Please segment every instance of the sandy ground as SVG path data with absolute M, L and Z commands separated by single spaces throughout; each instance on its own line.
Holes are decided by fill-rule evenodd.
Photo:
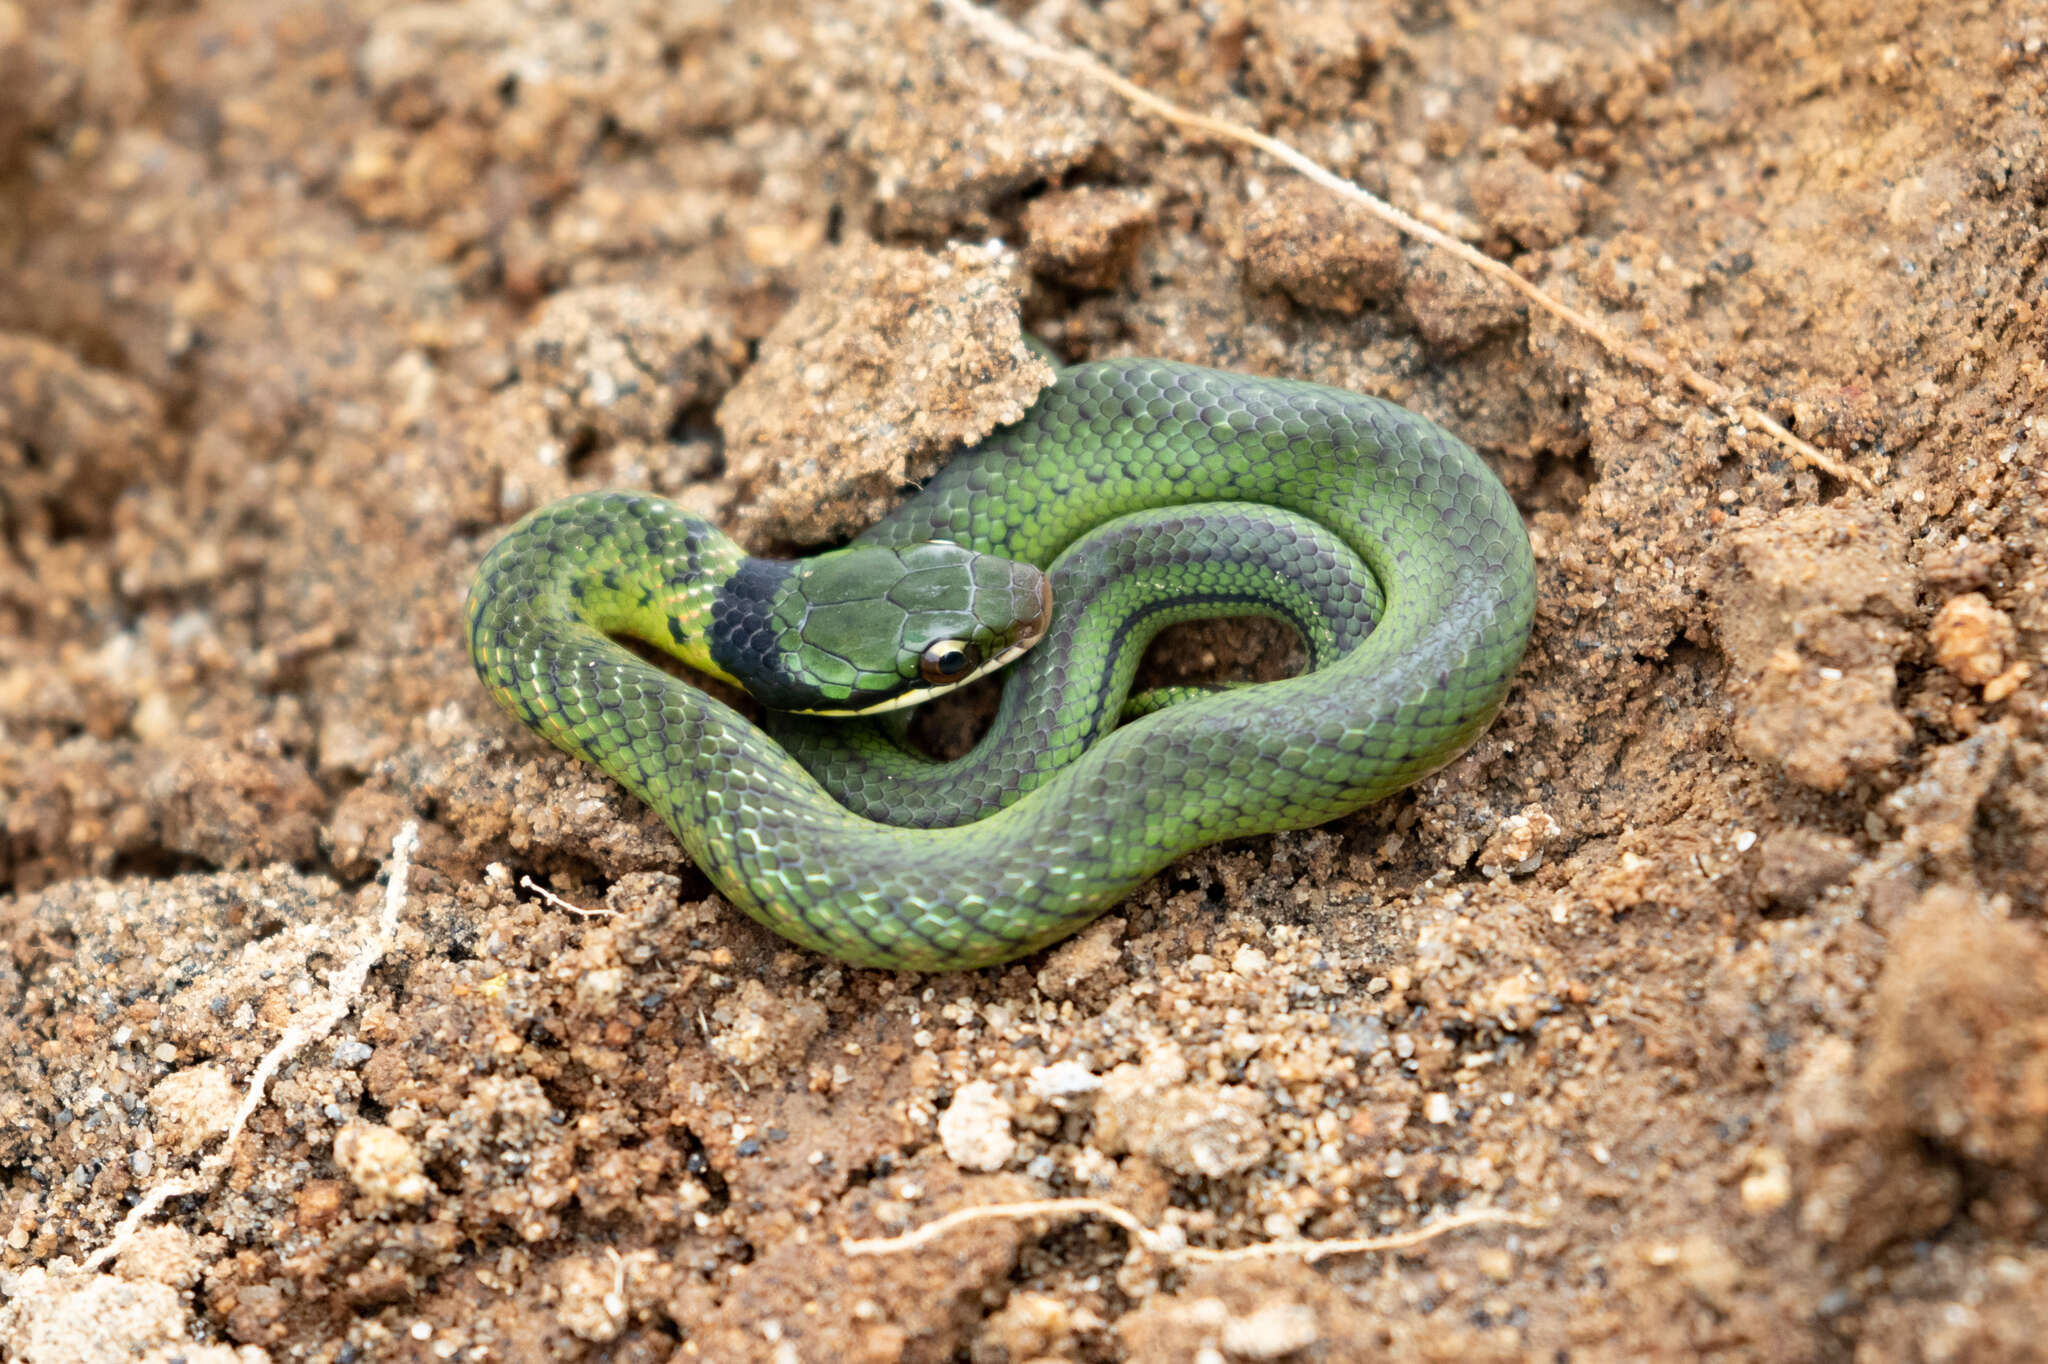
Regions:
M 1038 18 L 1160 92 L 1279 133 L 1635 336 L 1695 361 L 1872 481 L 1875 495 L 1823 474 L 1238 148 L 1183 139 L 1080 82 L 998 57 L 925 5 L 619 0 L 0 0 L 0 1317 L 5 1359 L 1064 1361 L 1692 1358 L 1983 1361 L 2048 1358 L 2048 297 L 2048 14 L 2029 0 L 1612 3 L 1601 0 L 1054 0 Z M 1008 969 L 933 979 L 848 970 L 787 948 L 721 904 L 644 809 L 492 710 L 462 654 L 458 607 L 477 558 L 524 509 L 578 487 L 648 487 L 713 513 L 759 549 L 805 549 L 859 525 L 956 445 L 1020 411 L 1043 378 L 1019 323 L 1073 359 L 1136 352 L 1314 379 L 1399 398 L 1470 438 L 1517 495 L 1536 542 L 1542 593 L 1532 653 L 1499 721 L 1468 756 L 1406 795 L 1337 825 L 1189 857 L 1076 942 Z M 391 837 L 410 818 L 423 830 L 398 938 L 342 1025 L 284 1066 L 213 1190 L 173 1200 L 107 1274 L 70 1275 L 143 1193 L 214 1150 L 250 1070 L 373 933 Z M 967 1203 L 1095 1195 L 1196 1248 L 1399 1233 L 1477 1207 L 1542 1221 L 1461 1232 L 1397 1254 L 1211 1265 L 1144 1252 L 1102 1220 L 978 1225 L 907 1256 L 848 1259 L 839 1238 L 900 1232 Z M 1283 633 L 1183 631 L 1160 670 L 1284 666 Z

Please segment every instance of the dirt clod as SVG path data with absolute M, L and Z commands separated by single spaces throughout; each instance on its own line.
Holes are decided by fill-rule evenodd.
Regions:
M 741 351 L 721 318 L 677 296 L 636 286 L 601 285 L 561 291 L 549 297 L 516 344 L 523 377 L 540 387 L 556 434 L 568 442 L 660 441 L 692 406 L 709 411 L 729 388 Z
M 938 1124 L 939 1138 L 947 1154 L 961 1169 L 986 1172 L 1001 1169 L 1014 1155 L 1017 1144 L 1011 1130 L 1012 1108 L 992 1083 L 977 1080 L 957 1091 Z
M 403 1135 L 382 1124 L 358 1122 L 343 1128 L 334 1138 L 334 1162 L 347 1175 L 359 1193 L 374 1207 L 385 1210 L 422 1201 L 432 1189 L 423 1173 L 419 1151 Z
M 1364 210 L 1303 182 L 1285 181 L 1247 211 L 1244 225 L 1247 277 L 1256 287 L 1281 290 L 1301 305 L 1354 314 L 1367 305 L 1399 297 L 1407 271 L 1400 234 Z
M 2011 678 L 2007 680 L 2007 660 L 2018 639 L 2010 617 L 1990 604 L 1982 594 L 1971 592 L 1952 597 L 1936 615 L 1929 629 L 1937 662 L 1966 685 L 1983 688 L 1986 699 L 1994 702 L 2010 694 L 2031 670 L 2018 663 Z
M 1897 759 L 1912 730 L 1895 705 L 1898 661 L 1907 645 L 1902 625 L 1913 604 L 1915 583 L 1897 531 L 1873 509 L 1828 508 L 1792 512 L 1772 523 L 1739 531 L 1729 541 L 1727 574 L 1715 587 L 1720 634 L 1731 659 L 1743 672 L 1747 701 L 1736 722 L 1738 738 L 1754 757 L 1780 766 L 1792 779 L 1824 791 L 1838 790 L 1852 776 L 1879 772 Z
M 2048 946 L 2038 925 L 1999 920 L 1965 893 L 1937 887 L 1893 931 L 1898 954 L 1878 984 L 1874 1045 L 1864 1084 L 1878 1100 L 1878 1119 L 1979 1162 L 2020 1173 L 2048 1198 Z
M 785 541 L 815 542 L 854 530 L 879 514 L 902 485 L 929 475 L 942 455 L 1019 416 L 1052 374 L 1018 339 L 1017 260 L 1006 252 L 956 246 L 939 255 L 862 245 L 827 254 L 811 277 L 812 286 L 763 342 L 763 354 L 722 404 L 717 418 L 727 434 L 729 466 L 744 501 L 743 520 L 754 533 Z M 933 401 L 936 392 L 956 395 L 950 406 Z
M 1473 181 L 1472 193 L 1476 208 L 1494 230 L 1527 249 L 1543 251 L 1577 234 L 1583 218 L 1585 181 L 1573 171 L 1544 171 L 1523 155 L 1510 155 L 1484 164 Z
M 1139 190 L 1084 186 L 1050 193 L 1029 202 L 1020 219 L 1026 236 L 1025 260 L 1032 270 L 1079 289 L 1111 289 L 1123 282 L 1135 266 L 1140 245 L 1155 221 L 1156 209 L 1153 196 Z
M 1830 887 L 1841 884 L 1862 861 L 1853 839 L 1793 825 L 1773 832 L 1758 846 L 1759 869 L 1754 889 L 1758 904 L 1776 912 L 1796 914 L 1810 910 Z

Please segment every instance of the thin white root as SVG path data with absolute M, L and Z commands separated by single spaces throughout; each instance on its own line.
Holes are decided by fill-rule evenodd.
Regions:
M 1402 232 L 1446 252 L 1518 293 L 1532 304 L 1590 338 L 1611 355 L 1660 377 L 1675 378 L 1686 388 L 1715 407 L 1726 409 L 1730 419 L 1766 431 L 1798 461 L 1874 494 L 1875 488 L 1867 476 L 1795 435 L 1730 388 L 1710 378 L 1683 360 L 1668 358 L 1651 347 L 1626 340 L 1605 323 L 1551 296 L 1506 265 L 1339 176 L 1282 140 L 1233 121 L 1194 112 L 1150 92 L 1109 68 L 1091 54 L 1038 40 L 994 12 L 966 0 L 938 0 L 946 8 L 991 42 L 1040 61 L 1075 71 L 1109 87 L 1131 105 L 1177 126 L 1260 149 L 1315 183 L 1359 205 Z
M 1417 1229 L 1376 1238 L 1333 1240 L 1281 1240 L 1223 1251 L 1187 1246 L 1177 1231 L 1165 1232 L 1149 1227 L 1124 1208 L 1097 1198 L 1069 1198 L 974 1206 L 958 1209 L 895 1238 L 841 1239 L 841 1250 L 848 1256 L 888 1255 L 919 1249 L 963 1226 L 986 1221 L 1025 1221 L 1043 1217 L 1062 1220 L 1095 1215 L 1122 1227 L 1147 1252 L 1180 1263 L 1211 1263 L 1272 1258 L 1298 1258 L 1311 1264 L 1333 1256 L 1404 1249 L 1474 1225 L 1502 1224 L 1532 1227 L 1543 1225 L 1538 1219 L 1512 1211 L 1483 1209 L 1457 1214 Z
M 539 896 L 543 901 L 559 909 L 581 917 L 617 917 L 617 911 L 606 909 L 589 909 L 573 904 L 535 881 L 529 876 L 521 876 L 519 884 L 524 888 Z
M 209 1189 L 232 1160 L 239 1137 L 266 1096 L 268 1084 L 283 1065 L 346 1018 L 374 968 L 392 945 L 406 900 L 411 855 L 419 847 L 418 823 L 409 820 L 394 836 L 383 903 L 375 935 L 340 969 L 331 975 L 326 1000 L 297 1014 L 254 1070 L 242 1100 L 221 1142 L 191 1174 L 170 1177 L 153 1187 L 121 1221 L 109 1242 L 86 1258 L 81 1268 L 86 1273 L 97 1272 L 124 1250 L 142 1225 L 171 1199 Z

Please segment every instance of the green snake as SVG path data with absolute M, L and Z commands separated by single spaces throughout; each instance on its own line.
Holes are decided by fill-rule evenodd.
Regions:
M 484 557 L 469 595 L 469 647 L 480 678 L 506 710 L 562 749 L 598 766 L 651 806 L 727 900 L 799 944 L 855 964 L 925 971 L 1007 962 L 1076 931 L 1179 856 L 1220 840 L 1325 823 L 1400 789 L 1459 754 L 1499 709 L 1532 627 L 1536 578 L 1527 534 L 1506 490 L 1468 447 L 1431 422 L 1386 401 L 1330 388 L 1151 360 L 1115 360 L 1066 368 L 1021 419 L 956 457 L 918 493 L 844 549 L 796 562 L 751 558 L 707 521 L 652 496 L 581 494 L 531 512 Z M 1111 681 L 1067 688 L 1042 737 L 1060 760 L 1014 777 L 998 771 L 969 803 L 996 811 L 967 823 L 895 810 L 871 789 L 862 808 L 944 827 L 895 827 L 847 809 L 800 761 L 735 710 L 635 655 L 610 636 L 637 637 L 783 711 L 870 715 L 948 690 L 1060 635 L 1061 607 L 1043 570 L 1112 521 L 1181 508 L 1184 533 L 1212 539 L 1261 507 L 1314 522 L 1364 563 L 1378 589 L 1362 611 L 1380 618 L 1363 642 L 1337 641 L 1300 677 L 1170 700 L 1132 723 L 1116 724 L 1135 651 L 1126 647 L 1108 665 Z M 853 785 L 888 786 L 887 760 L 827 746 L 823 766 L 851 764 Z M 1322 596 L 1346 596 L 1346 573 L 1336 569 Z M 1239 557 L 1210 546 L 1209 564 L 1222 570 Z M 978 748 L 966 768 L 989 769 Z

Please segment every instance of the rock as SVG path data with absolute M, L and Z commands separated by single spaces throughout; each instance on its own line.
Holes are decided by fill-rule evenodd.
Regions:
M 381 1211 L 423 1201 L 433 1189 L 424 1174 L 419 1150 L 404 1135 L 385 1125 L 358 1121 L 343 1127 L 333 1140 L 334 1159 L 362 1195 Z
M 1937 614 L 1928 630 L 1938 664 L 1965 685 L 1983 688 L 1986 701 L 2002 700 L 2031 674 L 2031 668 L 2023 662 L 2007 667 L 2007 661 L 2018 640 L 2012 619 L 1980 593 L 1968 592 L 1949 599 Z
M 963 1169 L 984 1172 L 999 1170 L 1014 1156 L 1018 1145 L 1011 1129 L 1012 1107 L 989 1081 L 973 1081 L 956 1090 L 951 1103 L 939 1118 L 938 1131 L 947 1156 Z

